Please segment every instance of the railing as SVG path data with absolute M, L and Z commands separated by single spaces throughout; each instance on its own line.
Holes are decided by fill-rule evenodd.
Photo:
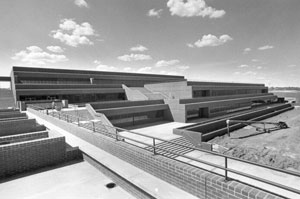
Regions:
M 79 126 L 85 128 L 94 132 L 100 133 L 104 135 L 114 139 L 117 141 L 122 141 L 129 140 L 133 142 L 141 144 L 151 148 L 154 155 L 162 155 L 166 157 L 171 158 L 165 155 L 157 152 L 158 149 L 166 152 L 172 154 L 189 159 L 196 162 L 205 164 L 219 169 L 224 170 L 224 176 L 226 181 L 231 180 L 228 176 L 228 172 L 229 172 L 252 179 L 295 193 L 300 195 L 300 190 L 290 187 L 268 180 L 252 175 L 229 168 L 228 159 L 257 166 L 297 177 L 300 177 L 300 173 L 277 168 L 233 157 L 222 154 L 215 152 L 193 147 L 188 146 L 177 143 L 159 138 L 120 128 L 103 124 L 101 121 L 91 121 L 88 119 L 81 117 L 70 115 L 62 111 L 49 110 L 39 107 L 33 105 L 29 105 L 28 107 L 43 113 L 71 123 L 73 123 Z M 221 166 L 210 162 L 198 159 L 188 156 L 157 146 L 157 141 L 165 142 L 189 149 L 203 152 L 221 157 L 225 158 L 224 159 L 225 166 Z M 120 134 L 120 132 L 126 132 L 132 134 L 137 135 L 148 138 L 152 140 L 152 145 Z M 181 161 L 180 162 L 202 169 L 204 169 L 200 167 L 186 162 Z M 148 151 L 150 151 L 146 149 L 142 148 Z M 175 160 L 177 159 L 170 158 Z

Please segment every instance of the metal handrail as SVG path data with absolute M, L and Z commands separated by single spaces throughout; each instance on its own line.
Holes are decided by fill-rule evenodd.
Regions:
M 97 124 L 101 123 L 101 126 L 110 128 L 115 130 L 115 134 L 108 131 L 103 135 L 111 134 L 111 138 L 114 137 L 117 141 L 121 141 L 119 138 L 130 140 L 153 148 L 153 153 L 157 155 L 157 149 L 165 151 L 169 153 L 183 157 L 191 160 L 211 166 L 217 168 L 221 169 L 225 171 L 224 175 L 226 180 L 230 179 L 228 178 L 228 172 L 234 173 L 246 177 L 284 189 L 295 193 L 300 194 L 300 190 L 290 187 L 271 181 L 245 173 L 232 169 L 228 168 L 228 159 L 234 160 L 245 163 L 261 167 L 280 172 L 294 176 L 300 177 L 300 173 L 281 169 L 253 162 L 226 155 L 215 152 L 202 149 L 185 145 L 160 138 L 143 134 L 136 132 L 117 127 L 111 126 L 104 124 L 100 121 L 95 122 L 83 117 L 71 115 L 62 112 L 57 112 L 61 120 L 61 115 L 65 115 L 67 119 L 68 118 L 75 118 L 75 120 L 71 120 L 71 122 L 78 122 L 78 126 L 81 121 L 87 121 L 92 123 Z M 207 153 L 225 158 L 225 167 L 216 164 L 201 160 L 165 149 L 155 145 L 155 140 L 158 140 L 190 149 Z M 148 138 L 153 140 L 153 144 L 150 144 L 124 136 L 119 134 L 120 131 L 129 133 L 137 135 Z M 51 116 L 47 109 L 33 105 L 28 105 L 28 107 L 40 111 L 46 111 L 46 114 Z M 183 163 L 199 168 L 201 167 L 188 163 L 184 162 Z M 91 129 L 84 127 L 87 129 L 92 130 L 100 133 L 97 128 Z M 52 116 L 55 117 L 53 109 L 52 111 Z M 171 157 L 165 156 L 169 158 Z

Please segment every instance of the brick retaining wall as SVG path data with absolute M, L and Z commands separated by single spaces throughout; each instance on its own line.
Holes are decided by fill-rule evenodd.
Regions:
M 65 138 L 63 137 L 57 137 L 55 138 L 49 138 L 43 139 L 24 142 L 16 143 L 0 146 L 0 178 L 9 176 L 31 170 L 46 166 L 54 165 L 63 162 L 65 159 L 65 149 L 66 151 Z
M 0 121 L 0 127 L 1 131 L 0 132 L 0 136 L 4 136 L 13 135 L 31 132 L 47 130 L 46 129 L 44 126 L 36 124 L 36 123 L 35 119 L 22 119 L 18 120 Z
M 9 136 L 4 136 L 0 137 L 0 144 L 7 143 L 11 143 L 27 141 L 32 140 L 44 138 L 46 138 L 48 137 L 48 133 L 47 131 L 43 131 L 41 132 L 37 132 L 21 134 Z

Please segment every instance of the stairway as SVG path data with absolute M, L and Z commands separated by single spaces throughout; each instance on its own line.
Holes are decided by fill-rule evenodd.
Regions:
M 186 154 L 194 150 L 193 149 L 187 148 L 186 148 L 182 146 L 167 142 L 163 142 L 155 145 L 157 146 L 155 147 L 163 148 L 161 149 L 156 149 L 156 153 L 160 155 L 166 156 L 173 159 L 178 157 L 179 155 L 167 152 L 166 150 L 182 155 Z M 194 147 L 190 142 L 183 137 L 179 137 L 171 140 L 170 141 L 175 143 L 190 147 Z M 152 152 L 153 152 L 153 148 L 149 146 L 149 147 L 144 148 L 146 149 Z

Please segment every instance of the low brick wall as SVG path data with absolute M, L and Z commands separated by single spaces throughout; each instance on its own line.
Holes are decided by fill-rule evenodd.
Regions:
M 3 112 L 1 113 L 0 111 L 0 119 L 10 118 L 25 117 L 26 117 L 26 114 L 25 113 L 15 112 Z
M 229 181 L 225 181 L 223 176 L 217 175 L 195 167 L 158 155 L 155 156 L 150 152 L 120 141 L 118 142 L 112 139 L 103 136 L 97 133 L 93 133 L 83 128 L 79 128 L 75 125 L 65 122 L 31 109 L 28 109 L 28 111 L 69 132 L 119 158 L 151 174 L 200 198 L 211 199 L 238 199 L 242 198 L 245 199 L 252 198 L 257 199 L 274 198 L 276 199 L 283 198 L 259 189 L 234 180 Z
M 0 136 L 4 136 L 20 134 L 31 132 L 42 131 L 47 129 L 44 126 L 36 124 L 36 120 L 34 119 L 22 119 L 18 120 L 0 121 Z
M 3 144 L 8 144 L 18 142 L 20 142 L 32 140 L 44 138 L 46 138 L 48 137 L 48 133 L 47 131 L 43 131 L 41 132 L 37 132 L 21 134 L 9 136 L 4 136 L 0 137 L 0 145 Z
M 66 151 L 65 138 L 63 137 L 58 137 L 54 138 L 49 138 L 31 141 L 16 143 L 0 146 L 0 178 L 10 176 L 19 173 L 43 167 L 57 164 L 63 162 L 65 159 L 65 149 Z

